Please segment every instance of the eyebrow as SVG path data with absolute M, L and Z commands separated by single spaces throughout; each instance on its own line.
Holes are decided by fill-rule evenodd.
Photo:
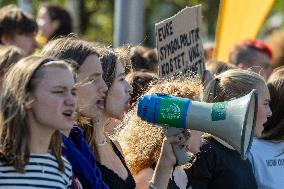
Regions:
M 55 86 L 51 88 L 54 89 L 60 89 L 67 90 L 69 88 L 65 86 Z M 76 87 L 72 87 L 71 91 L 72 90 L 77 90 Z
M 97 77 L 102 75 L 102 73 L 95 73 L 91 74 L 88 78 Z

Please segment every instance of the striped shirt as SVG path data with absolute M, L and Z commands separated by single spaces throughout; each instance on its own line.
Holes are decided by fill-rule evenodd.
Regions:
M 0 162 L 0 189 L 31 189 L 36 188 L 47 189 L 67 189 L 71 188 L 72 180 L 72 171 L 71 164 L 67 160 L 63 158 L 64 164 L 64 174 L 59 170 L 59 166 L 55 156 L 48 153 L 46 154 L 31 154 L 28 163 L 25 167 L 25 172 L 24 174 L 16 172 L 14 168 L 10 165 L 6 164 Z

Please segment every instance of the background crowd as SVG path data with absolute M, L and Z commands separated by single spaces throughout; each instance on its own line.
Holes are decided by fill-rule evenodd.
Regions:
M 126 45 L 115 48 L 93 41 L 84 40 L 74 33 L 70 14 L 62 7 L 50 4 L 42 4 L 35 19 L 15 5 L 4 6 L 0 10 L 0 81 L 1 97 L 0 102 L 0 188 L 97 188 L 136 188 L 141 189 L 148 188 L 197 189 L 214 188 L 251 189 L 255 188 L 266 189 L 279 189 L 284 187 L 284 118 L 283 110 L 284 68 L 283 31 L 279 30 L 272 32 L 265 40 L 251 39 L 241 41 L 234 46 L 228 55 L 229 61 L 224 62 L 213 59 L 214 49 L 213 44 L 204 45 L 205 65 L 206 69 L 204 78 L 190 74 L 185 74 L 167 78 L 160 78 L 158 74 L 158 59 L 156 50 L 142 45 Z M 174 136 L 166 136 L 164 129 L 155 127 L 139 118 L 137 114 L 137 101 L 143 94 L 160 93 L 211 103 L 227 101 L 242 97 L 254 89 L 257 90 L 258 97 L 256 119 L 252 145 L 247 159 L 242 159 L 241 155 L 229 144 L 216 136 L 198 131 L 182 129 Z M 178 165 L 172 145 L 192 153 L 192 159 L 185 165 Z

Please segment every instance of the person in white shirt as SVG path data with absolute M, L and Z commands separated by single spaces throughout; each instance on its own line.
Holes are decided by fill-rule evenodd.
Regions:
M 259 189 L 276 189 L 283 188 L 284 184 L 284 122 L 284 108 L 283 110 L 284 102 L 283 94 L 284 92 L 284 67 L 279 67 L 281 68 L 276 69 L 270 77 L 267 83 L 271 98 L 270 105 L 272 111 L 272 115 L 264 125 L 264 130 L 261 136 L 254 139 L 249 155 L 253 170 L 257 183 Z

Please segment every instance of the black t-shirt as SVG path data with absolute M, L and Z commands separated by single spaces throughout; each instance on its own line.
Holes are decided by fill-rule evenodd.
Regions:
M 135 181 L 130 171 L 127 166 L 125 161 L 122 155 L 118 149 L 112 141 L 111 140 L 111 144 L 113 149 L 116 154 L 120 159 L 123 164 L 127 170 L 128 174 L 128 176 L 125 181 L 120 177 L 112 170 L 101 164 L 97 161 L 97 167 L 100 169 L 102 176 L 103 181 L 108 185 L 110 189 L 135 189 L 136 185 Z
M 180 189 L 177 185 L 175 181 L 175 178 L 173 172 L 170 174 L 172 174 L 170 179 L 169 180 L 168 184 L 167 189 Z M 155 170 L 156 164 L 156 163 L 153 164 L 149 167 L 152 168 L 154 170 Z M 186 189 L 189 189 L 190 188 L 189 181 L 186 186 Z M 188 179 L 188 175 L 186 175 L 187 177 Z
M 201 148 L 201 152 L 197 154 L 195 160 L 190 168 L 186 170 L 189 180 L 192 189 L 257 189 L 257 185 L 254 177 L 251 165 L 248 159 L 246 160 L 242 160 L 240 155 L 237 151 L 229 149 L 211 137 Z

